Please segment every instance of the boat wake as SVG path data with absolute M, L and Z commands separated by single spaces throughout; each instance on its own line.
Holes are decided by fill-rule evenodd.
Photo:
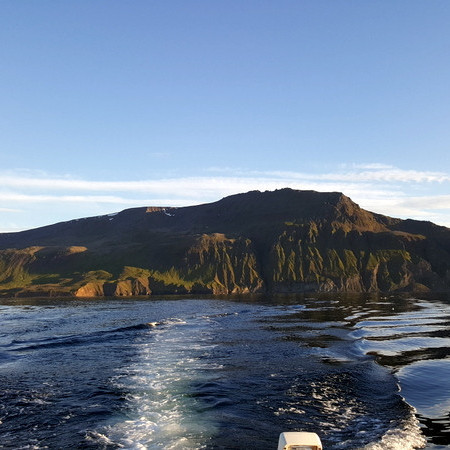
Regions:
M 384 450 L 388 449 L 393 450 L 411 450 L 425 448 L 426 444 L 426 440 L 421 431 L 419 422 L 414 413 L 414 409 L 411 407 L 411 411 L 407 418 L 401 420 L 399 424 L 385 433 L 380 440 L 362 447 L 363 450 Z
M 152 448 L 177 449 L 195 449 L 204 448 L 205 442 L 215 430 L 214 426 L 202 412 L 202 408 L 194 397 L 186 394 L 190 390 L 186 385 L 198 382 L 206 382 L 210 379 L 209 374 L 219 369 L 218 365 L 209 363 L 205 358 L 214 346 L 209 341 L 207 327 L 201 332 L 202 326 L 198 319 L 190 323 L 180 319 L 171 319 L 163 322 L 157 327 L 140 336 L 135 345 L 137 349 L 137 356 L 135 362 L 122 369 L 112 380 L 115 389 L 125 392 L 126 404 L 121 419 L 96 431 L 91 431 L 87 434 L 86 441 L 103 446 L 113 446 L 121 448 L 145 449 Z

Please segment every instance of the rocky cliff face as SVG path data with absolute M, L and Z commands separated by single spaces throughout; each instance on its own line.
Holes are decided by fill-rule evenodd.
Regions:
M 450 229 L 425 222 L 395 219 L 365 211 L 341 193 L 320 193 L 286 189 L 273 192 L 252 192 L 229 197 L 215 203 L 184 208 L 141 208 L 124 211 L 113 217 L 97 217 L 68 222 L 20 233 L 0 235 L 0 294 L 6 295 L 132 296 L 158 294 L 219 294 L 273 292 L 293 293 L 310 291 L 369 292 L 384 292 L 446 290 L 450 289 Z
M 202 283 L 209 287 L 213 293 L 219 294 L 259 292 L 264 291 L 264 283 L 259 272 L 256 256 L 253 249 L 251 239 L 228 239 L 222 234 L 215 233 L 211 235 L 202 235 L 193 246 L 188 249 L 186 255 L 184 272 L 188 278 L 197 280 L 197 284 Z
M 91 281 L 84 284 L 74 292 L 74 296 L 80 297 L 116 296 L 118 297 L 127 296 L 135 296 L 150 295 L 151 291 L 149 287 L 149 278 L 130 278 L 130 279 L 113 282 L 99 281 Z
M 363 292 L 420 291 L 430 289 L 446 289 L 445 283 L 432 267 L 414 248 L 411 242 L 423 240 L 422 236 L 412 236 L 392 235 L 388 233 L 358 232 L 354 231 L 347 233 L 341 230 L 333 232 L 327 231 L 315 223 L 310 223 L 284 232 L 279 236 L 271 249 L 269 267 L 273 268 L 270 277 L 272 290 L 277 292 L 322 291 Z

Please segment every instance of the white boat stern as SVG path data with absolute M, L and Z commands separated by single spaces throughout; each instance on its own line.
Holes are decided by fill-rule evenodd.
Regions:
M 316 433 L 308 432 L 284 432 L 280 434 L 278 445 L 278 450 L 322 450 L 322 446 L 321 441 L 319 437 Z

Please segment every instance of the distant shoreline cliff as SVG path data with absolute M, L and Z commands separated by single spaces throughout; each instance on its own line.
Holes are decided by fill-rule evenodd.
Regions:
M 254 191 L 231 196 L 213 203 L 181 208 L 144 207 L 126 210 L 117 214 L 74 220 L 18 233 L 0 233 L 0 296 L 59 296 L 88 297 L 172 294 L 229 294 L 327 292 L 424 292 L 432 290 L 450 291 L 450 229 L 429 222 L 396 219 L 364 210 L 343 194 L 283 189 L 271 192 Z

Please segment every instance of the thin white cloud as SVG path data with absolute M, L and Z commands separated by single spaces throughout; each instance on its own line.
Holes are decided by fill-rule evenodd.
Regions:
M 0 191 L 0 201 L 51 201 L 56 198 L 70 202 L 78 201 L 129 204 L 140 202 L 145 198 L 154 198 L 165 197 L 174 201 L 182 199 L 205 200 L 217 199 L 225 195 L 253 190 L 272 190 L 287 187 L 298 189 L 324 191 L 339 191 L 351 195 L 374 197 L 387 196 L 384 201 L 394 194 L 401 197 L 406 195 L 397 181 L 430 183 L 434 181 L 440 183 L 449 176 L 443 175 L 438 176 L 425 173 L 406 173 L 409 171 L 395 170 L 390 174 L 385 171 L 374 176 L 366 176 L 367 173 L 326 174 L 306 175 L 294 172 L 252 172 L 246 176 L 242 175 L 229 176 L 170 178 L 155 180 L 131 181 L 95 181 L 47 178 L 22 178 L 0 177 L 0 186 L 8 186 L 8 190 Z M 81 192 L 109 192 L 121 195 L 85 195 Z M 128 193 L 134 193 L 136 198 L 129 198 Z M 76 195 L 68 195 L 70 191 L 77 191 Z M 441 203 L 446 199 L 440 198 Z
M 53 204 L 58 203 L 75 203 L 84 204 L 88 203 L 128 205 L 153 206 L 155 202 L 159 205 L 174 206 L 181 206 L 187 204 L 186 200 L 168 199 L 161 199 L 157 198 L 153 199 L 148 199 L 143 203 L 143 199 L 128 198 L 113 196 L 67 195 L 49 195 L 10 193 L 0 193 L 0 200 L 4 202 L 37 203 L 49 203 Z M 19 212 L 24 210 L 8 208 L 0 208 L 0 212 Z
M 417 208 L 431 210 L 450 210 L 450 195 L 436 195 L 438 196 L 433 196 L 413 197 L 402 200 L 402 204 L 410 208 Z
M 361 202 L 361 206 L 365 209 L 392 217 L 407 218 L 430 221 L 445 226 L 450 227 L 450 196 L 446 195 L 439 195 L 419 197 L 391 196 L 385 197 L 379 197 L 375 196 L 371 198 L 366 195 Z
M 0 233 L 12 233 L 16 232 L 23 231 L 23 227 L 20 226 L 15 224 L 10 224 L 6 223 L 8 224 L 1 224 L 0 227 Z
M 23 211 L 23 210 L 15 208 L 10 208 L 0 207 L 0 212 L 14 213 L 18 213 Z
M 400 169 L 385 165 L 378 164 L 375 166 L 366 165 L 359 167 L 371 170 L 361 170 L 354 168 L 350 170 L 314 174 L 291 171 L 247 171 L 240 169 L 236 169 L 234 173 L 237 176 L 264 176 L 274 178 L 300 180 L 332 181 L 349 182 L 347 181 L 364 182 L 380 182 L 419 183 L 440 183 L 450 181 L 450 175 L 442 172 L 421 171 Z M 233 173 L 230 168 L 223 169 L 215 167 L 208 169 L 211 171 L 227 173 Z
M 379 163 L 359 164 L 354 163 L 350 165 L 350 168 L 359 169 L 377 170 L 390 169 L 394 169 L 395 167 L 391 165 L 387 164 Z
M 117 203 L 126 204 L 133 203 L 133 200 L 112 196 L 103 196 L 75 195 L 71 196 L 63 195 L 47 195 L 33 194 L 11 193 L 0 193 L 0 200 L 6 202 L 16 202 L 27 203 L 31 202 L 38 203 L 64 202 L 75 203 Z
M 94 215 L 136 206 L 186 206 L 215 201 L 228 195 L 255 190 L 265 191 L 289 187 L 294 189 L 343 192 L 365 209 L 395 217 L 431 220 L 450 226 L 450 195 L 439 195 L 438 191 L 445 189 L 450 177 L 447 173 L 398 169 L 386 164 L 377 164 L 348 165 L 333 172 L 319 173 L 305 173 L 293 171 L 252 171 L 229 168 L 210 168 L 205 176 L 140 180 L 101 181 L 76 179 L 69 176 L 50 176 L 42 172 L 38 173 L 26 171 L 0 173 L 0 213 L 16 212 L 19 204 L 24 217 L 32 210 L 32 205 L 41 205 L 46 224 L 81 216 Z
M 440 183 L 450 181 L 450 175 L 444 173 L 397 169 L 384 169 L 365 171 L 359 171 L 355 170 L 343 172 L 316 174 L 306 174 L 294 172 L 288 172 L 278 171 L 268 172 L 265 174 L 282 178 L 286 178 L 310 180 L 318 180 L 339 181 L 343 182 L 347 181 L 360 182 L 381 182 L 420 183 Z
M 377 164 L 370 170 L 353 170 L 314 174 L 291 171 L 250 171 L 236 170 L 234 175 L 229 167 L 222 171 L 226 176 L 218 177 L 199 177 L 173 178 L 150 180 L 124 181 L 98 181 L 52 177 L 13 175 L 8 173 L 0 175 L 0 186 L 4 188 L 22 189 L 33 189 L 65 191 L 116 192 L 159 192 L 161 187 L 178 189 L 179 186 L 188 186 L 194 189 L 211 189 L 210 183 L 218 181 L 222 185 L 236 182 L 243 185 L 261 182 L 265 183 L 278 184 L 282 181 L 298 182 L 302 181 L 306 183 L 317 182 L 337 182 L 346 183 L 350 182 L 419 183 L 441 183 L 450 181 L 450 175 L 442 172 L 407 170 L 392 168 L 386 165 Z M 183 191 L 179 191 L 176 195 L 184 195 Z M 218 173 L 220 168 L 214 168 Z

